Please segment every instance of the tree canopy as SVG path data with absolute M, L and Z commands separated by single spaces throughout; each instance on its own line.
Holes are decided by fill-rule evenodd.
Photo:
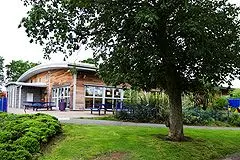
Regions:
M 13 60 L 8 64 L 6 65 L 7 75 L 7 81 L 11 82 L 16 81 L 17 81 L 20 76 L 25 72 L 31 68 L 39 64 L 35 63 L 33 63 L 28 61 L 18 60 Z
M 101 59 L 102 62 L 99 67 L 99 73 L 106 83 L 116 84 L 128 83 L 132 86 L 148 90 L 154 88 L 161 88 L 165 89 L 169 96 L 170 104 L 170 128 L 169 137 L 174 140 L 183 140 L 181 92 L 195 90 L 205 82 L 217 85 L 224 82 L 228 82 L 234 76 L 239 74 L 240 63 L 239 46 L 239 38 L 240 26 L 238 17 L 239 13 L 239 8 L 225 0 L 124 0 L 113 0 L 115 1 L 104 0 L 23 0 L 25 5 L 31 5 L 31 9 L 21 23 L 26 29 L 27 35 L 32 38 L 29 42 L 35 42 L 45 46 L 45 57 L 51 53 L 60 51 L 67 55 L 71 55 L 73 51 L 78 50 L 80 45 L 86 44 L 94 50 L 95 59 Z
M 83 63 L 94 64 L 96 64 L 96 61 L 92 58 L 88 58 L 79 62 Z

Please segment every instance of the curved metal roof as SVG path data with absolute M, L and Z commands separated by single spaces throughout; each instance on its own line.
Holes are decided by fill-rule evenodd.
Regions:
M 17 82 L 23 82 L 27 80 L 33 76 L 40 73 L 47 71 L 59 69 L 69 69 L 74 67 L 75 65 L 76 69 L 86 71 L 91 71 L 96 72 L 97 67 L 91 64 L 81 63 L 77 64 L 71 63 L 48 63 L 46 64 L 41 64 L 34 67 L 30 69 L 20 76 Z

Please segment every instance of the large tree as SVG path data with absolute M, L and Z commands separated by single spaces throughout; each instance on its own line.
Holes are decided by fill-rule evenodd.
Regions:
M 7 81 L 17 81 L 20 76 L 25 72 L 31 68 L 37 65 L 37 63 L 29 62 L 30 61 L 16 60 L 17 61 L 13 60 L 12 60 L 10 63 L 5 66 L 7 71 Z
M 183 92 L 195 90 L 205 82 L 213 84 L 219 84 L 227 81 L 235 75 L 239 74 L 240 63 L 239 46 L 239 38 L 240 24 L 237 18 L 239 14 L 239 8 L 225 0 L 23 0 L 25 5 L 31 6 L 31 9 L 21 23 L 26 29 L 27 36 L 31 38 L 30 42 L 35 42 L 45 46 L 45 57 L 51 53 L 59 51 L 71 55 L 72 52 L 79 49 L 79 45 L 87 43 L 94 51 L 94 55 L 96 59 L 101 59 L 99 68 L 99 72 L 101 76 L 106 83 L 117 84 L 128 83 L 133 87 L 137 87 L 146 90 L 154 88 L 161 88 L 165 89 L 169 97 L 170 107 L 170 123 L 169 138 L 173 140 L 179 141 L 184 139 L 183 128 L 181 95 Z

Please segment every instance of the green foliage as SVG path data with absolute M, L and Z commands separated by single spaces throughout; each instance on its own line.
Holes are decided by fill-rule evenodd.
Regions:
M 225 109 L 225 111 L 219 110 L 210 109 L 204 110 L 197 108 L 187 108 L 183 110 L 184 116 L 183 121 L 184 119 L 184 124 L 189 125 L 216 125 L 233 126 L 240 127 L 240 114 L 238 113 L 234 113 L 230 112 L 229 115 Z
M 128 120 L 138 122 L 164 122 L 168 121 L 169 112 L 168 105 L 168 98 L 166 94 L 162 93 L 154 93 L 140 92 L 132 90 L 125 91 L 126 95 L 126 99 L 124 100 L 124 104 L 126 105 L 129 110 L 130 111 L 121 111 L 116 114 L 116 118 L 120 119 L 121 120 Z
M 234 126 L 240 127 L 240 115 L 237 113 L 232 113 L 229 119 L 229 123 Z
M 24 149 L 25 149 L 30 153 L 36 153 L 40 151 L 40 145 L 39 141 L 35 138 L 27 136 L 24 136 L 18 139 L 14 142 L 15 145 L 24 147 Z
M 39 64 L 37 63 L 33 63 L 28 61 L 18 60 L 17 61 L 13 60 L 10 63 L 5 66 L 7 71 L 7 77 L 8 81 L 17 81 L 20 76 L 28 70 L 33 67 Z
M 96 61 L 92 58 L 88 58 L 79 62 L 83 63 L 94 64 L 96 64 Z
M 4 159 L 9 160 L 29 160 L 33 158 L 36 154 L 40 152 L 40 148 L 42 144 L 46 143 L 53 137 L 61 132 L 61 126 L 58 120 L 54 117 L 48 115 L 42 114 L 27 115 L 27 114 L 23 115 L 19 115 L 3 113 L 0 113 L 0 157 L 4 157 Z
M 218 97 L 218 98 L 214 100 L 212 107 L 215 109 L 222 110 L 227 107 L 228 103 L 228 101 L 226 97 Z
M 0 153 L 1 159 L 6 160 L 30 160 L 32 159 L 32 155 L 26 150 L 21 146 L 19 146 L 11 144 L 1 144 L 0 142 Z
M 223 122 L 227 122 L 228 116 L 226 111 L 219 111 L 210 109 L 204 110 L 203 110 L 200 108 L 185 108 L 183 111 L 183 119 L 184 124 L 189 125 L 208 125 L 213 123 L 214 122 L 219 121 Z
M 173 1 L 124 1 L 120 0 L 114 1 L 101 0 L 97 1 L 86 0 L 82 1 L 77 1 L 73 0 L 69 1 L 39 0 L 23 0 L 25 5 L 31 8 L 26 17 L 23 18 L 19 27 L 24 26 L 26 29 L 27 35 L 31 38 L 31 42 L 35 42 L 45 46 L 45 56 L 49 56 L 50 53 L 60 52 L 72 54 L 72 52 L 78 50 L 81 44 L 87 43 L 95 52 L 95 59 L 101 58 L 103 62 L 100 66 L 100 73 L 105 82 L 116 84 L 127 83 L 145 89 L 160 87 L 168 89 L 166 82 L 172 79 L 176 82 L 178 79 L 178 85 L 181 91 L 194 89 L 196 85 L 200 84 L 202 79 L 206 82 L 216 83 L 220 82 L 227 81 L 226 76 L 238 74 L 236 68 L 240 67 L 238 61 L 238 48 L 239 40 L 238 35 L 240 30 L 238 17 L 239 9 L 235 5 L 229 4 L 227 0 L 219 0 L 189 1 L 185 0 Z M 176 72 L 175 79 L 170 73 Z
M 234 90 L 230 92 L 231 97 L 236 98 L 240 98 L 240 89 L 234 89 Z

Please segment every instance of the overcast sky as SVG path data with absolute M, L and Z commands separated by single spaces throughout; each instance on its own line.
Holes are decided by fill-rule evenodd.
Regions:
M 5 60 L 5 64 L 10 62 L 12 60 L 19 60 L 19 59 L 32 61 L 33 62 L 45 62 L 49 61 L 43 59 L 43 54 L 42 49 L 41 47 L 35 44 L 30 44 L 29 41 L 30 40 L 26 35 L 24 28 L 17 29 L 20 21 L 26 15 L 27 9 L 23 5 L 23 3 L 19 0 L 1 0 L 0 3 L 0 18 L 1 22 L 0 29 L 0 56 L 3 56 Z M 74 54 L 68 61 L 82 60 L 92 56 L 92 52 L 88 51 L 87 52 L 83 49 L 82 48 L 80 52 Z M 57 55 L 52 55 L 52 57 L 51 61 L 63 61 L 63 55 L 59 54 Z
M 4 57 L 6 65 L 8 63 L 12 60 L 27 60 L 33 62 L 40 62 L 44 63 L 49 61 L 43 59 L 43 55 L 42 48 L 37 45 L 29 43 L 29 39 L 26 35 L 23 28 L 19 29 L 17 28 L 21 19 L 25 16 L 27 10 L 26 9 L 21 1 L 22 0 L 1 0 L 0 3 L 0 40 L 0 56 Z M 93 52 L 82 49 L 77 53 L 76 53 L 70 58 L 66 61 L 72 61 L 70 62 L 81 60 L 91 57 Z M 56 55 L 52 55 L 51 61 L 58 62 L 63 60 L 63 56 L 60 54 Z M 240 0 L 228 0 L 232 3 L 240 5 Z M 234 82 L 235 86 L 240 87 L 240 82 Z

